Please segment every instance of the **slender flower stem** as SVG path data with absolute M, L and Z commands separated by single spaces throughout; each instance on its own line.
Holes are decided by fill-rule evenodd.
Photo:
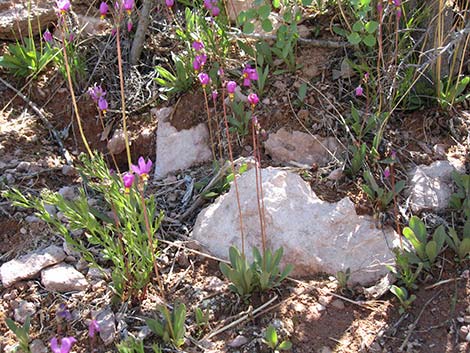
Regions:
M 234 178 L 234 183 L 236 196 L 239 215 L 240 230 L 241 238 L 241 248 L 242 256 L 245 256 L 245 240 L 243 228 L 243 224 L 241 206 L 236 172 L 233 157 L 230 134 L 228 123 L 226 108 L 225 99 L 225 91 L 223 88 L 222 91 L 223 113 L 224 120 L 227 139 L 228 144 L 229 158 L 231 163 L 231 167 Z
M 219 156 L 221 162 L 223 159 L 222 145 L 221 136 L 219 125 L 219 121 L 217 111 L 217 105 L 215 100 L 213 101 L 214 109 L 214 113 L 216 124 L 216 128 L 218 144 Z
M 383 56 L 382 28 L 383 16 L 383 9 L 381 9 L 378 14 L 379 16 L 378 37 L 378 44 L 377 67 L 377 91 L 379 98 L 378 114 L 380 115 L 382 103 L 382 99 L 381 78 L 381 60 Z
M 123 67 L 122 58 L 122 54 L 120 42 L 120 26 L 117 24 L 116 29 L 117 56 L 118 62 L 119 76 L 120 82 L 121 104 L 122 116 L 124 136 L 125 141 L 126 151 L 128 162 L 129 170 L 131 170 L 131 166 L 132 162 L 131 158 L 129 142 L 127 127 L 126 118 L 125 92 L 124 91 L 124 81 L 123 72 L 122 65 Z
M 93 154 L 88 143 L 82 127 L 81 121 L 74 91 L 71 75 L 68 59 L 66 47 L 65 33 L 64 35 L 63 44 L 62 48 L 64 57 L 64 62 L 66 70 L 68 83 L 73 105 L 75 112 L 77 123 L 82 140 L 87 151 L 90 157 L 93 157 Z
M 400 248 L 403 249 L 402 235 L 401 228 L 399 222 L 398 215 L 397 200 L 397 196 L 395 190 L 395 184 L 394 167 L 394 163 L 390 164 L 390 178 L 393 196 L 394 208 L 394 214 L 396 226 L 397 231 L 399 235 L 399 238 Z
M 213 157 L 213 161 L 216 161 L 216 155 L 214 145 L 211 120 L 209 105 L 208 102 L 207 93 L 205 87 L 203 87 L 204 96 L 207 115 L 207 119 L 209 131 L 211 146 L 212 153 Z
M 144 215 L 144 218 L 146 229 L 148 236 L 149 245 L 151 254 L 151 257 L 154 267 L 155 274 L 157 279 L 157 283 L 159 287 L 161 296 L 164 300 L 165 298 L 164 289 L 161 280 L 158 269 L 158 267 L 157 263 L 155 259 L 154 250 L 155 250 L 153 240 L 153 236 L 151 232 L 150 224 L 149 222 L 147 209 L 144 197 L 143 188 L 143 187 L 139 189 L 139 190 L 142 207 Z
M 115 167 L 118 174 L 121 174 L 116 160 L 114 156 L 114 154 L 110 153 Z M 105 128 L 105 127 L 100 108 L 99 110 L 98 108 L 99 118 L 104 132 Z M 109 140 L 107 136 L 106 137 L 106 141 L 109 142 Z M 109 163 L 109 160 L 108 161 Z

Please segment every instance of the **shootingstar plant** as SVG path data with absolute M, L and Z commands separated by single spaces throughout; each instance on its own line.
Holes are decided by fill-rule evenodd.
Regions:
M 125 189 L 124 193 L 129 194 L 131 188 L 134 183 L 135 178 L 134 174 L 129 173 L 125 173 L 122 177 L 123 182 Z
M 355 91 L 355 95 L 358 97 L 363 96 L 363 90 L 362 86 L 358 85 L 360 86 L 356 87 Z
M 58 9 L 60 14 L 64 14 L 70 10 L 71 4 L 69 0 L 56 0 L 56 5 Z
M 198 76 L 198 78 L 203 88 L 205 88 L 210 82 L 210 78 L 208 74 L 204 73 L 200 73 Z
M 109 7 L 106 2 L 102 2 L 100 5 L 99 10 L 101 15 L 100 18 L 103 19 L 105 18 L 108 12 L 109 8 Z
M 259 101 L 259 98 L 256 93 L 252 93 L 248 95 L 248 101 L 251 105 L 253 109 L 258 103 Z
M 123 7 L 126 12 L 130 15 L 134 6 L 134 0 L 124 0 L 123 3 Z
M 207 56 L 204 54 L 199 54 L 201 55 L 196 55 L 196 56 L 193 62 L 193 69 L 197 72 L 201 70 L 204 66 L 207 60 Z
M 165 0 L 166 5 L 169 9 L 170 8 L 174 6 L 174 0 Z
M 231 81 L 227 82 L 227 91 L 230 99 L 233 101 L 234 97 L 235 89 L 236 91 L 237 83 L 234 81 Z
M 44 41 L 50 44 L 53 42 L 53 37 L 50 31 L 48 30 L 46 30 L 43 35 L 43 37 Z
M 243 80 L 243 86 L 248 87 L 251 85 L 251 81 L 257 81 L 258 79 L 258 75 L 256 69 L 252 68 L 248 65 L 247 65 L 243 71 L 243 76 L 242 74 Z
M 59 340 L 55 337 L 53 337 L 50 342 L 50 346 L 53 353 L 69 353 L 71 350 L 73 344 L 77 342 L 77 340 L 73 337 L 65 337 L 61 339 L 60 344 L 59 346 L 58 341 Z
M 192 48 L 196 51 L 198 52 L 204 49 L 204 44 L 200 41 L 197 40 L 192 43 Z
M 151 171 L 152 165 L 152 161 L 149 159 L 146 163 L 145 160 L 141 155 L 138 160 L 138 165 L 131 165 L 131 169 L 145 182 L 148 178 Z
M 88 331 L 89 337 L 93 338 L 94 337 L 96 333 L 100 332 L 100 328 L 96 320 L 91 320 L 90 325 L 89 323 Z

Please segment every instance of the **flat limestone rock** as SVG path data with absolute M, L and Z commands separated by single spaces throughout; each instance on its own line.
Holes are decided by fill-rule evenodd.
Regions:
M 345 198 L 336 203 L 330 203 L 320 200 L 311 189 L 309 185 L 296 174 L 267 167 L 262 173 L 268 245 L 273 251 L 282 246 L 284 250 L 283 263 L 290 263 L 294 265 L 293 277 L 308 278 L 320 272 L 335 275 L 338 271 L 350 268 L 351 272 L 350 282 L 364 285 L 376 281 L 388 272 L 385 265 L 394 263 L 393 247 L 398 245 L 398 234 L 391 228 L 377 229 L 373 217 L 367 216 L 357 216 L 354 205 L 349 198 Z M 235 196 L 235 188 L 231 188 L 229 192 L 219 197 L 216 201 L 201 212 L 198 216 L 192 235 L 207 251 L 216 256 L 227 259 L 229 247 L 234 245 L 241 249 L 241 238 L 237 204 Z M 247 258 L 252 259 L 251 250 L 253 246 L 261 247 L 260 224 L 257 205 L 255 177 L 255 170 L 251 169 L 238 178 L 238 185 L 242 210 Z
M 332 137 L 322 137 L 318 135 L 312 135 L 298 131 L 288 132 L 285 128 L 281 128 L 275 134 L 270 134 L 265 144 L 266 153 L 270 155 L 276 162 L 283 163 L 287 163 L 294 162 L 311 166 L 314 162 L 320 166 L 328 164 L 334 158 L 333 155 L 337 155 L 342 149 L 336 140 Z
M 58 19 L 55 10 L 55 6 L 54 2 L 43 0 L 32 0 L 30 10 L 28 11 L 28 0 L 18 0 L 14 1 L 8 0 L 0 0 L 0 39 L 13 40 L 16 38 L 27 37 L 28 35 L 28 21 L 30 19 L 33 35 L 37 35 L 51 24 L 50 23 Z
M 54 245 L 52 245 L 47 248 L 28 254 L 17 259 L 12 260 L 3 264 L 0 268 L 0 278 L 4 287 L 8 287 L 21 280 L 33 278 L 43 269 L 47 267 L 61 262 L 65 259 L 66 255 L 62 249 Z
M 72 291 L 80 291 L 85 290 L 88 286 L 88 282 L 82 273 L 78 271 L 72 266 L 65 263 L 61 263 L 49 268 L 45 269 L 41 272 L 41 281 L 45 288 L 49 291 L 65 292 Z
M 411 171 L 410 176 L 410 205 L 413 212 L 420 212 L 426 210 L 437 211 L 441 211 L 447 208 L 452 194 L 452 172 L 456 170 L 450 162 L 446 161 L 437 161 L 428 166 L 424 165 L 420 165 Z
M 155 178 L 164 178 L 170 173 L 186 169 L 194 165 L 206 162 L 211 160 L 212 156 L 209 144 L 210 142 L 208 129 L 205 123 L 201 123 L 191 128 L 178 131 L 171 123 L 170 120 L 173 108 L 163 108 L 158 110 L 154 113 L 158 120 L 157 137 L 157 150 L 155 168 Z

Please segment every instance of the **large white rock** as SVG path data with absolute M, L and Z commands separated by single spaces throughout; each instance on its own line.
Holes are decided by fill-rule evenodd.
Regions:
M 61 263 L 49 268 L 44 269 L 41 273 L 41 281 L 46 290 L 51 291 L 63 292 L 74 291 L 79 291 L 84 290 L 88 287 L 88 282 L 82 273 L 78 271 L 72 266 L 65 263 Z
M 320 165 L 324 165 L 333 160 L 335 155 L 338 155 L 342 150 L 334 137 L 322 137 L 318 135 L 312 135 L 298 131 L 288 132 L 285 128 L 281 128 L 275 134 L 270 134 L 265 144 L 266 153 L 270 155 L 275 161 L 282 163 L 296 162 L 301 164 L 312 165 L 314 162 Z
M 47 248 L 4 263 L 0 268 L 0 278 L 4 287 L 9 287 L 16 282 L 25 279 L 33 278 L 35 276 L 43 269 L 49 266 L 59 263 L 65 259 L 66 255 L 62 249 L 54 245 L 52 245 Z
M 171 125 L 170 118 L 174 108 L 163 108 L 154 112 L 158 120 L 157 137 L 157 149 L 155 171 L 155 178 L 162 178 L 173 172 L 186 169 L 194 165 L 211 160 L 212 156 L 209 144 L 209 133 L 206 124 L 201 123 L 190 129 L 178 131 L 175 127 Z
M 28 10 L 28 0 L 22 0 L 11 1 L 7 0 L 0 0 L 0 39 L 5 39 L 12 40 L 16 38 L 27 37 L 28 35 L 28 21 L 30 21 L 32 29 L 33 35 L 35 35 L 49 26 L 49 24 L 57 19 L 54 3 L 44 0 L 32 0 L 30 10 Z
M 276 249 L 282 246 L 284 250 L 283 263 L 291 263 L 295 266 L 292 275 L 298 277 L 310 277 L 319 271 L 335 275 L 337 271 L 351 269 L 351 283 L 369 284 L 387 273 L 386 263 L 391 264 L 394 258 L 391 249 L 397 245 L 398 235 L 392 228 L 377 229 L 371 216 L 357 216 L 353 203 L 347 197 L 336 203 L 330 203 L 320 200 L 311 189 L 309 185 L 296 174 L 267 167 L 262 172 L 268 243 L 270 249 Z M 194 239 L 198 241 L 212 254 L 226 259 L 230 245 L 236 245 L 240 250 L 241 242 L 239 220 L 234 187 L 228 193 L 218 198 L 215 203 L 203 210 L 198 217 L 192 235 Z M 260 227 L 257 203 L 255 180 L 255 170 L 251 169 L 239 178 L 239 191 L 242 208 L 247 257 L 251 258 L 251 247 L 256 246 L 260 249 Z
M 455 169 L 449 161 L 437 161 L 428 166 L 424 165 L 419 165 L 410 172 L 410 205 L 413 212 L 420 212 L 424 210 L 441 211 L 448 207 L 452 191 L 452 173 Z

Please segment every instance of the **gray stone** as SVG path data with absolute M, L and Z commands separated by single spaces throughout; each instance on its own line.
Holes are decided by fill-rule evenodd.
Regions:
M 20 38 L 24 36 L 28 36 L 28 21 L 31 24 L 33 35 L 37 35 L 43 30 L 52 22 L 56 20 L 57 16 L 53 5 L 49 1 L 43 0 L 32 0 L 30 10 L 28 10 L 28 1 L 0 1 L 0 39 L 14 40 L 16 38 Z
M 418 213 L 425 210 L 436 211 L 441 211 L 447 208 L 449 203 L 450 197 L 452 193 L 452 172 L 456 169 L 447 161 L 437 161 L 428 166 L 420 165 L 413 169 L 410 173 L 410 205 L 413 212 Z
M 248 338 L 242 335 L 239 335 L 229 343 L 228 344 L 229 347 L 235 348 L 240 347 L 244 345 L 249 342 Z
M 36 306 L 33 303 L 22 300 L 19 304 L 19 305 L 14 311 L 14 315 L 15 321 L 16 321 L 22 324 L 26 321 L 27 317 L 31 317 L 35 314 L 36 310 Z
M 169 120 L 172 112 L 172 108 L 163 108 L 152 112 L 158 119 L 157 138 L 157 150 L 155 168 L 155 178 L 165 178 L 169 173 L 186 169 L 194 165 L 202 163 L 211 160 L 212 156 L 209 144 L 209 134 L 206 124 L 201 123 L 190 129 L 178 131 L 171 124 Z
M 324 138 L 317 135 L 312 135 L 298 131 L 288 132 L 285 128 L 281 128 L 274 134 L 270 134 L 265 144 L 266 153 L 270 155 L 276 162 L 283 163 L 288 163 L 293 162 L 308 165 L 315 163 L 322 166 L 327 164 L 332 160 L 334 155 L 338 155 L 342 150 L 335 138 L 331 137 Z
M 272 168 L 262 169 L 262 174 L 266 222 L 267 246 L 274 250 L 283 247 L 284 251 L 283 262 L 294 264 L 293 277 L 310 277 L 319 272 L 333 274 L 350 268 L 351 272 L 350 283 L 368 284 L 375 281 L 388 272 L 385 265 L 394 263 L 393 247 L 398 245 L 399 238 L 392 228 L 386 227 L 382 229 L 376 228 L 374 219 L 369 216 L 357 216 L 354 205 L 349 198 L 345 198 L 336 203 L 330 203 L 320 200 L 301 177 L 293 173 Z M 192 235 L 193 239 L 200 242 L 203 247 L 215 256 L 227 259 L 229 247 L 234 245 L 241 249 L 238 211 L 234 187 L 229 192 L 221 196 L 199 214 Z M 261 236 L 256 193 L 255 168 L 243 174 L 238 180 L 240 200 L 242 209 L 246 252 L 247 258 L 251 260 L 251 250 L 253 246 L 261 247 Z
M 47 248 L 4 263 L 0 268 L 0 275 L 2 283 L 4 287 L 9 287 L 16 282 L 25 279 L 29 279 L 34 277 L 43 269 L 47 267 L 58 263 L 64 260 L 65 256 L 66 256 L 62 249 L 54 245 L 52 245 Z
M 41 272 L 41 281 L 46 290 L 51 291 L 63 292 L 74 291 L 81 291 L 86 289 L 88 285 L 88 282 L 83 275 L 72 266 L 68 264 L 62 263 L 46 269 Z
M 40 339 L 35 339 L 30 343 L 30 347 L 31 353 L 46 353 L 48 352 L 47 348 L 44 344 Z
M 70 186 L 63 186 L 65 187 L 61 187 L 58 192 L 64 199 L 69 200 L 73 200 L 76 196 L 75 192 L 75 188 Z
M 114 132 L 114 133 L 111 139 L 107 142 L 107 147 L 110 153 L 115 155 L 119 154 L 124 151 L 126 147 L 126 143 L 125 136 L 123 130 L 119 129 Z
M 62 170 L 62 174 L 66 176 L 74 176 L 76 175 L 76 171 L 74 167 L 66 164 L 67 165 L 63 165 Z
M 96 320 L 99 326 L 100 330 L 99 334 L 105 345 L 108 345 L 114 342 L 116 331 L 115 315 L 111 309 L 107 308 L 99 312 L 96 316 Z
M 19 172 L 25 172 L 29 171 L 30 167 L 31 167 L 31 163 L 26 161 L 22 161 L 17 165 L 16 170 Z

